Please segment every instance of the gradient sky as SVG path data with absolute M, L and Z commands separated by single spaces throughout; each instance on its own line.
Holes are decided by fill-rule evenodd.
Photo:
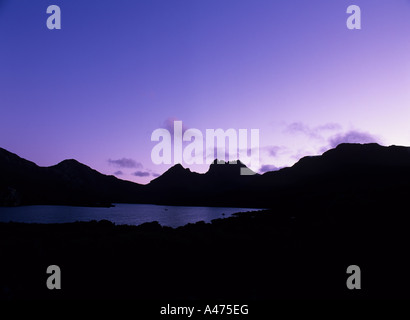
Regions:
M 284 1 L 252 0 L 92 0 L 0 0 L 0 146 L 42 166 L 53 165 L 67 158 L 74 158 L 105 174 L 116 174 L 119 178 L 145 183 L 170 167 L 153 165 L 150 155 L 154 144 L 150 138 L 155 129 L 167 126 L 174 119 L 182 120 L 185 128 L 210 129 L 260 129 L 261 168 L 252 168 L 260 171 L 291 165 L 304 155 L 319 154 L 341 142 L 378 142 L 384 145 L 410 145 L 410 0 L 288 0 Z M 362 30 L 348 30 L 346 8 L 352 4 L 360 5 L 362 12 Z M 62 30 L 48 30 L 46 8 L 52 4 L 59 5 L 62 13 Z M 204 172 L 207 166 L 191 166 L 192 170 Z

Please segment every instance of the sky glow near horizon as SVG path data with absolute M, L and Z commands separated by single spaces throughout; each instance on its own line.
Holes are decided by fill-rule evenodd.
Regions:
M 67 158 L 73 158 L 105 174 L 115 174 L 120 178 L 145 184 L 168 169 L 171 165 L 154 165 L 151 160 L 151 151 L 156 143 L 151 141 L 151 133 L 157 128 L 169 128 L 173 120 L 182 120 L 184 128 L 197 128 L 204 134 L 206 129 L 260 129 L 260 167 L 251 169 L 264 171 L 291 165 L 304 155 L 319 154 L 341 142 L 378 142 L 383 145 L 410 145 L 410 0 L 311 0 L 268 1 L 264 0 L 210 0 L 90 1 L 0 0 L 0 146 L 42 166 L 53 165 Z M 362 30 L 350 30 L 346 28 L 347 7 L 352 4 L 359 5 L 362 12 Z M 46 9 L 51 3 L 60 6 L 62 15 L 62 30 L 48 30 Z M 190 165 L 192 171 L 206 172 L 208 165 Z

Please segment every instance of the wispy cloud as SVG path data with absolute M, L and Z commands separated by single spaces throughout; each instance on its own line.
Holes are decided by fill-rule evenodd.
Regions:
M 329 148 L 333 148 L 342 143 L 368 143 L 379 142 L 379 138 L 367 132 L 358 131 L 354 130 L 352 130 L 342 134 L 338 134 L 334 136 L 329 139 Z
M 137 171 L 133 173 L 134 176 L 139 177 L 147 177 L 151 175 L 151 173 L 147 171 Z
M 277 167 L 273 165 L 262 165 L 259 170 L 259 173 L 262 173 L 260 174 L 271 171 L 276 171 L 280 169 L 280 168 Z
M 334 131 L 341 130 L 341 126 L 339 124 L 335 123 L 326 123 L 326 124 L 314 127 L 310 127 L 310 126 L 301 122 L 293 122 L 286 127 L 284 131 L 287 133 L 294 134 L 303 134 L 309 137 L 315 139 L 322 140 L 324 139 L 322 134 L 326 131 Z
M 113 165 L 120 168 L 142 168 L 142 164 L 132 159 L 128 158 L 124 158 L 115 160 L 109 159 L 108 162 L 111 165 Z
M 279 155 L 279 154 L 284 152 L 286 148 L 282 146 L 278 146 L 274 145 L 275 146 L 267 146 L 262 148 L 261 147 L 262 151 L 266 152 L 268 156 L 275 157 Z
M 123 173 L 120 169 L 119 171 L 114 172 L 114 175 L 118 176 L 123 175 Z

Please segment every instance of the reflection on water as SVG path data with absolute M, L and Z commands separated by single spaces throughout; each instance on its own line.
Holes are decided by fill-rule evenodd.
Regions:
M 7 222 L 12 221 L 16 222 L 37 223 L 61 223 L 79 221 L 108 220 L 118 224 L 138 225 L 147 222 L 158 221 L 161 225 L 175 227 L 199 221 L 209 222 L 214 219 L 228 217 L 237 212 L 242 212 L 255 210 L 259 209 L 239 208 L 203 207 L 162 206 L 143 204 L 116 204 L 115 207 L 109 208 L 76 207 L 64 206 L 43 206 L 5 207 L 0 207 L 0 222 Z

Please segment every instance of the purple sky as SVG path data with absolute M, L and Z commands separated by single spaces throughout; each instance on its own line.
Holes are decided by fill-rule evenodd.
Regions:
M 150 155 L 155 143 L 149 140 L 153 131 L 166 125 L 172 119 L 182 120 L 185 128 L 210 129 L 260 129 L 261 161 L 259 171 L 291 165 L 303 155 L 318 154 L 341 142 L 379 142 L 384 145 L 410 145 L 410 0 L 297 0 L 278 1 L 256 0 L 112 0 L 108 1 L 74 0 L 66 1 L 0 0 L 0 146 L 42 166 L 53 165 L 67 158 L 74 158 L 106 174 L 115 174 L 120 178 L 145 183 L 169 167 L 153 165 Z M 46 9 L 51 4 L 59 5 L 62 12 L 62 30 L 48 30 L 46 26 Z M 348 30 L 346 8 L 352 4 L 360 5 L 362 12 L 362 30 Z M 207 166 L 191 166 L 193 170 L 204 172 Z

